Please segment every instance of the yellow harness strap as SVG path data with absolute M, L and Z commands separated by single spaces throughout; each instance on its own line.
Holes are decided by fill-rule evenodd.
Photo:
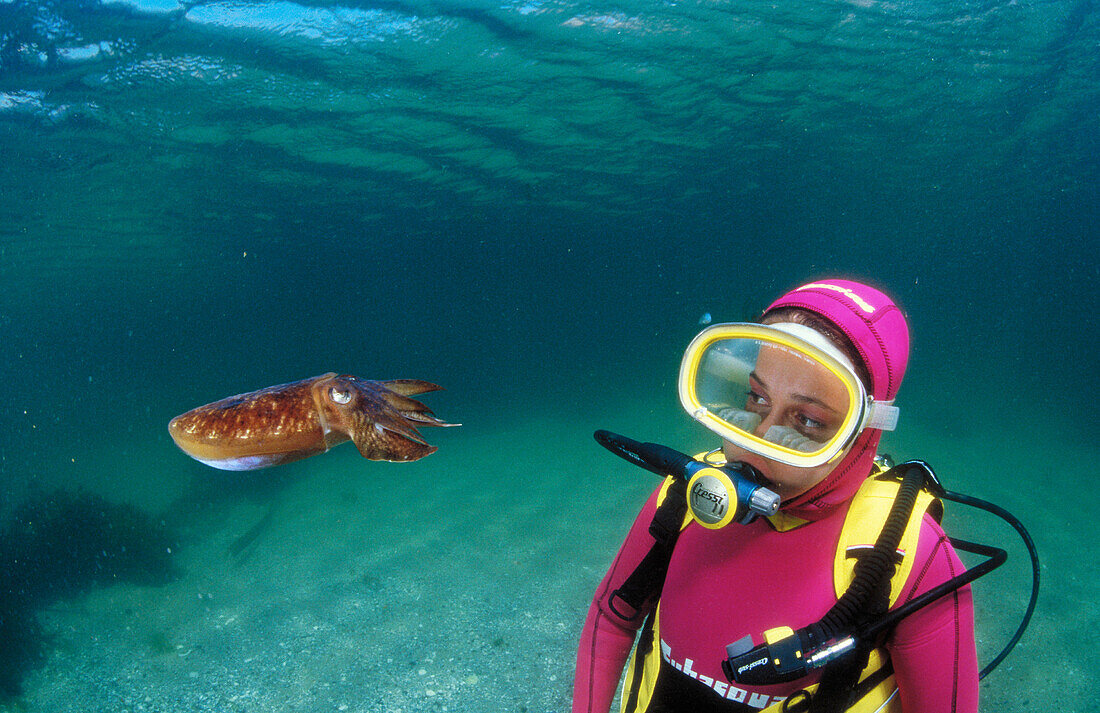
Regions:
M 846 591 L 853 578 L 856 559 L 853 553 L 862 548 L 872 549 L 881 532 L 898 493 L 900 484 L 893 480 L 883 480 L 873 476 L 865 480 L 852 501 L 839 539 L 834 561 L 834 587 L 838 598 Z M 889 603 L 892 607 L 900 595 L 914 563 L 913 559 L 919 538 L 921 523 L 925 514 L 937 499 L 925 490 L 920 490 L 899 546 L 899 554 L 901 558 L 891 583 Z

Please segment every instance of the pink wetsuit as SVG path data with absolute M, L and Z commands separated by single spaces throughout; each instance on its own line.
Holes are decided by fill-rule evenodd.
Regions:
M 783 508 L 811 522 L 780 533 L 762 518 L 747 526 L 733 525 L 710 531 L 693 522 L 679 535 L 660 600 L 660 646 L 664 663 L 677 670 L 662 670 L 662 676 L 687 676 L 694 680 L 689 688 L 711 687 L 716 703 L 727 699 L 729 711 L 757 711 L 817 680 L 816 674 L 787 684 L 753 687 L 730 684 L 720 669 L 726 645 L 750 634 L 758 645 L 765 630 L 784 625 L 796 629 L 816 621 L 836 602 L 833 580 L 834 553 L 850 499 L 861 478 L 851 473 L 851 466 L 867 463 L 866 457 L 850 459 L 846 470 L 816 487 L 802 507 Z M 973 713 L 977 710 L 978 684 L 971 595 L 968 587 L 946 596 L 901 621 L 885 643 L 895 670 L 903 710 L 907 713 Z M 572 713 L 606 713 L 609 709 L 643 614 L 626 621 L 609 609 L 609 598 L 647 553 L 654 540 L 647 530 L 656 508 L 656 493 L 647 501 L 596 593 L 583 628 L 578 654 Z M 964 569 L 938 524 L 927 514 L 922 525 L 915 563 L 897 606 L 958 574 Z

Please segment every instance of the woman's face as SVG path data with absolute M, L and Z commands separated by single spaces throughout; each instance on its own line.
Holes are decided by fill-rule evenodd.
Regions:
M 816 450 L 815 444 L 825 444 L 836 435 L 849 409 L 849 397 L 842 381 L 821 365 L 775 345 L 765 345 L 762 349 L 750 378 L 748 398 L 745 409 L 759 416 L 761 421 L 754 431 L 756 436 L 777 443 L 779 434 L 808 444 L 808 450 Z M 804 493 L 825 478 L 838 460 L 811 468 L 786 465 L 744 450 L 726 440 L 722 449 L 727 460 L 745 462 L 759 470 L 767 480 L 768 484 L 784 501 Z

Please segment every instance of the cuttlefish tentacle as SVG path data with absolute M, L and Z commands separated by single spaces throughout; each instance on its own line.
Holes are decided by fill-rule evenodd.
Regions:
M 353 409 L 342 412 L 349 420 L 343 425 L 363 457 L 370 459 L 394 460 L 388 454 L 398 453 L 402 460 L 415 460 L 435 452 L 436 448 L 427 444 L 416 430 L 416 426 L 446 426 L 450 425 L 436 418 L 425 405 L 390 388 L 394 386 L 408 393 L 421 393 L 440 389 L 436 385 L 425 382 L 404 381 L 399 383 L 356 380 L 350 383 L 357 400 L 382 404 L 380 409 Z
M 250 470 L 292 461 L 327 451 L 330 447 L 351 439 L 364 457 L 374 460 L 403 461 L 417 460 L 437 450 L 427 444 L 416 430 L 417 426 L 454 426 L 435 417 L 427 407 L 408 396 L 442 389 L 437 385 L 420 380 L 370 381 L 331 372 L 319 376 L 231 397 L 199 407 L 173 419 L 169 425 L 170 434 L 184 452 L 207 465 L 228 470 Z
M 413 396 L 434 391 L 442 390 L 442 387 L 430 382 L 412 379 L 397 379 L 388 381 L 376 382 L 381 384 L 391 391 L 404 396 Z

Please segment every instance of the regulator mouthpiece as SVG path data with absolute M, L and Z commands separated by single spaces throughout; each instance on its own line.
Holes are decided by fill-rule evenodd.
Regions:
M 721 465 L 701 462 L 675 450 L 659 444 L 639 442 L 605 430 L 599 430 L 594 433 L 595 439 L 608 450 L 641 467 L 663 476 L 671 476 L 688 482 L 688 506 L 693 518 L 703 526 L 714 530 L 732 522 L 747 524 L 760 515 L 771 516 L 779 509 L 780 499 L 776 493 L 758 484 L 762 478 L 756 470 L 747 464 L 735 463 Z
M 780 504 L 780 498 L 776 493 L 758 484 L 761 475 L 747 464 L 736 463 L 720 466 L 701 464 L 695 461 L 700 466 L 690 477 L 688 488 L 688 506 L 693 518 L 701 525 L 709 529 L 720 529 L 732 522 L 747 524 L 759 515 L 770 516 L 775 514 Z

